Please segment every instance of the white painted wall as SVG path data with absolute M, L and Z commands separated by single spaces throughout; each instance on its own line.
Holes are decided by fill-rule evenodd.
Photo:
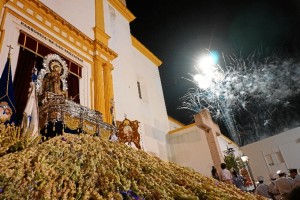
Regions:
M 185 126 L 186 125 L 182 124 L 176 120 L 170 117 L 168 117 L 169 121 L 169 129 L 170 131 L 175 130 L 179 128 L 181 128 Z
M 177 132 L 168 135 L 168 139 L 169 159 L 170 161 L 178 164 L 184 166 L 189 167 L 202 174 L 207 176 L 211 176 L 211 167 L 213 166 L 213 162 L 209 148 L 204 131 L 203 131 L 195 125 L 196 126 L 191 126 L 185 129 L 182 129 Z
M 40 1 L 55 12 L 57 13 L 67 21 L 70 23 L 89 37 L 94 39 L 94 32 L 92 28 L 95 27 L 95 0 L 66 0 L 62 1 L 46 0 L 40 0 Z
M 266 181 L 269 182 L 269 173 L 274 172 L 280 169 L 286 171 L 290 168 L 300 168 L 300 127 L 299 127 L 282 133 L 262 140 L 257 142 L 246 145 L 241 147 L 242 151 L 249 157 L 250 164 L 255 180 L 257 176 L 264 176 Z
M 169 130 L 167 113 L 165 105 L 158 67 L 133 46 L 132 47 L 130 28 L 129 22 L 113 7 L 106 2 L 104 5 L 105 11 L 105 25 L 106 33 L 111 37 L 109 41 L 109 47 L 118 54 L 117 58 L 113 60 L 114 71 L 112 72 L 113 76 L 113 80 L 116 115 L 116 120 L 122 121 L 126 117 L 131 120 L 137 120 L 141 122 L 139 131 L 141 135 L 141 144 L 144 150 L 163 159 L 167 159 L 166 142 L 166 134 Z M 139 81 L 141 85 L 142 99 L 139 98 L 137 83 Z
M 137 99 L 136 111 L 139 115 L 141 120 L 143 120 L 144 136 L 144 142 L 146 151 L 155 152 L 156 148 L 161 158 L 167 159 L 166 144 L 166 134 L 169 130 L 168 118 L 164 100 L 162 88 L 159 74 L 158 67 L 156 66 L 137 50 L 133 47 L 133 55 L 135 63 L 133 65 L 136 76 L 135 87 L 135 92 L 133 89 L 133 97 Z M 138 98 L 138 90 L 136 81 L 139 81 L 141 85 L 142 99 Z M 152 145 L 147 141 L 151 141 Z M 127 110 L 129 108 L 125 105 Z

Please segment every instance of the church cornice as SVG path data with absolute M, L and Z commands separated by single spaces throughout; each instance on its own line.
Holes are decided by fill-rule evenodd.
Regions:
M 97 40 L 93 40 L 78 29 L 70 23 L 56 13 L 51 9 L 38 0 L 9 0 L 7 4 L 18 10 L 24 14 L 29 17 L 37 23 L 42 24 L 46 28 L 59 35 L 68 42 L 79 48 L 80 50 L 85 52 L 92 57 L 95 53 L 102 54 L 110 59 L 114 59 L 117 55 L 114 51 L 112 51 L 109 47 Z M 95 48 L 95 44 L 98 48 Z M 94 52 L 98 50 L 100 52 Z
M 56 13 L 48 7 L 38 0 L 25 0 L 27 1 L 21 0 L 10 0 L 13 2 L 17 2 L 19 1 L 32 6 L 32 8 L 38 9 L 38 13 L 45 14 L 43 15 L 48 17 L 46 18 L 52 21 L 51 19 L 53 19 L 61 24 L 60 28 L 69 29 L 67 30 L 73 32 L 76 36 L 83 39 L 84 43 L 88 43 L 88 44 L 92 45 L 93 40 L 91 39 L 86 35 L 70 23 Z
M 170 116 L 168 116 L 168 120 L 182 127 L 186 126 L 186 125 L 173 118 Z
M 135 18 L 135 17 L 127 8 L 122 2 L 119 1 L 121 0 L 108 0 L 108 2 L 122 14 L 128 21 L 129 22 L 133 21 Z
M 197 128 L 196 124 L 194 123 L 187 125 L 183 127 L 178 128 L 174 130 L 169 131 L 168 134 L 182 133 L 182 131 L 193 127 L 196 128 Z
M 95 51 L 99 51 L 105 55 L 103 56 L 105 56 L 110 60 L 111 60 L 115 59 L 118 55 L 117 53 L 112 50 L 104 44 L 99 40 L 94 40 Z
M 135 48 L 137 49 L 144 55 L 149 59 L 158 67 L 162 64 L 162 61 L 159 59 L 150 51 L 141 43 L 133 36 L 131 36 L 132 43 Z

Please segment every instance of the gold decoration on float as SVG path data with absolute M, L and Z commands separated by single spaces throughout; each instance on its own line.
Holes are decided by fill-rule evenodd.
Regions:
M 72 116 L 68 114 L 65 114 L 64 119 L 65 126 L 71 130 L 76 130 L 80 128 L 80 119 Z
M 111 140 L 112 141 L 110 138 L 112 134 L 115 134 L 115 132 L 112 132 L 106 129 L 102 128 L 100 128 L 99 132 L 101 132 L 101 133 L 100 137 L 105 140 Z
M 97 132 L 97 125 L 94 123 L 92 123 L 86 120 L 83 120 L 83 131 L 88 134 L 93 135 Z

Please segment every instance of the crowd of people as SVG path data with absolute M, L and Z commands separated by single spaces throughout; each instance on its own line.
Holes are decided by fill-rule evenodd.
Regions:
M 258 178 L 259 184 L 258 184 L 255 192 L 258 194 L 270 199 L 275 200 L 279 200 L 283 199 L 290 200 L 298 200 L 300 197 L 299 190 L 300 192 L 300 176 L 297 169 L 289 169 L 289 177 L 285 171 L 279 170 L 275 173 L 270 173 L 270 177 L 271 183 L 267 186 L 264 182 L 264 177 L 260 176 Z
M 300 200 L 300 176 L 297 169 L 289 169 L 289 175 L 286 171 L 279 170 L 275 173 L 270 173 L 270 178 L 271 184 L 265 184 L 263 176 L 258 176 L 257 179 L 258 183 L 255 187 L 254 192 L 259 195 L 263 196 L 271 200 Z M 222 171 L 221 171 L 219 176 L 215 167 L 213 166 L 211 171 L 212 177 L 218 180 L 226 183 L 235 185 L 238 188 L 244 191 L 247 191 L 245 185 L 245 178 L 239 174 L 236 170 L 229 171 L 225 163 L 221 163 L 221 167 Z

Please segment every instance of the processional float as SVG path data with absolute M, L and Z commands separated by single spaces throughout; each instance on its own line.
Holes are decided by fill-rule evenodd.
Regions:
M 39 108 L 39 121 L 41 134 L 46 137 L 53 137 L 64 132 L 76 134 L 79 133 L 84 133 L 92 135 L 101 136 L 102 134 L 107 135 L 115 134 L 116 130 L 114 126 L 104 122 L 100 112 L 81 105 L 68 98 L 68 82 L 67 84 L 68 68 L 66 62 L 59 56 L 55 54 L 48 54 L 43 61 L 43 67 L 38 74 L 36 82 L 36 86 Z

